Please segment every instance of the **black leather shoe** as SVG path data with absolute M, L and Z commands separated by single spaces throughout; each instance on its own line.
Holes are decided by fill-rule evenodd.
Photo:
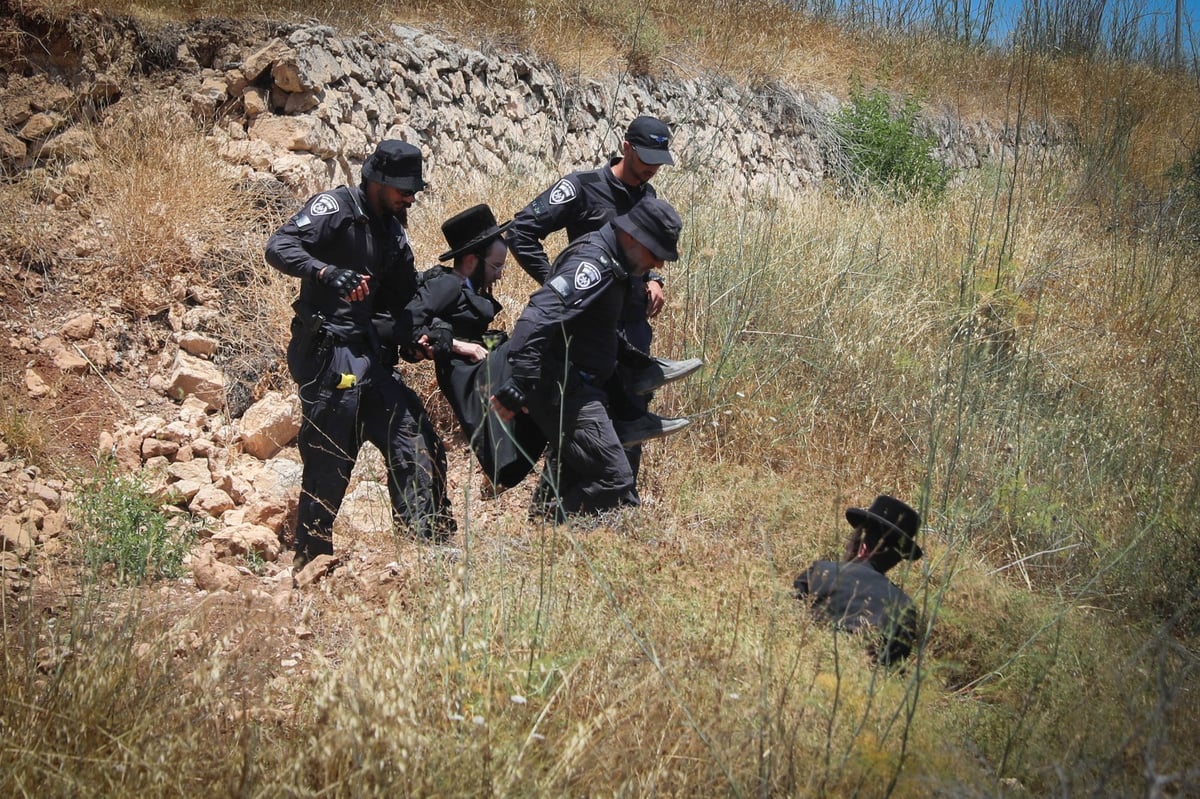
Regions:
M 705 364 L 702 358 L 694 358 L 678 361 L 655 357 L 651 365 L 642 369 L 630 372 L 624 382 L 626 389 L 635 394 L 647 394 L 662 386 L 685 377 L 699 370 Z
M 632 420 L 614 420 L 613 425 L 622 446 L 627 448 L 649 440 L 670 435 L 683 429 L 690 424 L 690 420 L 686 418 L 665 418 L 649 412 Z

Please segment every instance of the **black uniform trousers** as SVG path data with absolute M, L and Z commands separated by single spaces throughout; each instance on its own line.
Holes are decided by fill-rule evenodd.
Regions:
M 331 386 L 332 380 L 314 380 L 300 386 L 303 418 L 297 446 L 303 462 L 302 489 L 298 511 L 296 550 L 309 556 L 332 553 L 332 524 L 343 501 L 361 445 L 368 440 L 384 454 L 387 467 L 387 484 L 395 523 L 407 526 L 410 535 L 427 540 L 443 540 L 456 529 L 445 490 L 446 454 L 418 396 L 392 372 L 372 379 L 369 384 L 340 389 Z
M 558 391 L 556 387 L 529 397 L 529 412 L 546 438 L 550 452 L 539 490 L 540 500 L 548 505 L 553 497 L 561 514 L 594 513 L 623 506 L 635 506 L 639 504 L 633 471 L 614 429 L 607 405 L 608 395 L 604 388 L 583 380 L 570 379 L 560 402 L 552 393 Z

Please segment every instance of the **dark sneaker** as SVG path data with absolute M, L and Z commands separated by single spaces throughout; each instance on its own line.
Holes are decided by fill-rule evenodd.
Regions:
M 628 448 L 649 440 L 670 435 L 683 429 L 690 424 L 690 420 L 686 418 L 665 418 L 649 412 L 632 420 L 614 420 L 613 425 L 622 446 Z
M 652 364 L 644 368 L 629 372 L 624 382 L 627 390 L 635 394 L 647 394 L 662 386 L 685 377 L 699 370 L 705 364 L 702 358 L 694 358 L 678 361 L 655 357 Z

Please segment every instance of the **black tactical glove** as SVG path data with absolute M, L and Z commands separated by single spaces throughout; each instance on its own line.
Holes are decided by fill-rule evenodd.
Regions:
M 502 406 L 516 414 L 522 413 L 527 404 L 526 393 L 522 386 L 515 380 L 510 378 L 494 392 L 494 397 Z
M 359 286 L 362 280 L 362 275 L 353 270 L 329 266 L 322 269 L 318 274 L 318 279 L 321 283 L 330 288 L 341 298 L 345 298 Z
M 435 324 L 430 326 L 424 333 L 427 338 L 428 345 L 433 352 L 435 358 L 445 356 L 451 352 L 453 344 L 453 331 L 451 327 L 447 325 L 439 325 Z

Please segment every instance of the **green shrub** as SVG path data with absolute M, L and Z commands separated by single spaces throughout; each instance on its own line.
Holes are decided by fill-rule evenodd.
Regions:
M 145 486 L 137 476 L 117 474 L 113 466 L 102 466 L 94 476 L 83 484 L 76 496 L 74 506 L 85 562 L 95 574 L 107 564 L 114 565 L 119 582 L 134 583 L 165 577 L 176 577 L 182 573 L 182 563 L 196 536 L 198 523 L 189 517 L 168 515 L 147 493 Z
M 934 139 L 917 132 L 916 121 L 921 105 L 912 97 L 904 98 L 893 117 L 891 97 L 879 87 L 867 91 L 857 85 L 851 91 L 849 102 L 833 118 L 834 128 L 840 139 L 853 181 L 861 185 L 879 185 L 891 191 L 899 200 L 915 196 L 937 198 L 943 194 L 951 176 L 951 169 L 933 157 Z

